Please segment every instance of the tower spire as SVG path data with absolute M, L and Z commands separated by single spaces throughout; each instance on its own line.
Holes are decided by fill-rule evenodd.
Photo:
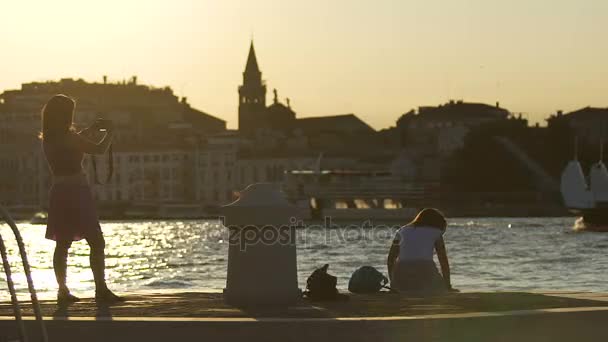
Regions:
M 255 52 L 253 40 L 252 38 L 251 42 L 248 57 L 246 66 L 245 71 L 245 73 L 251 73 L 253 72 L 258 73 L 260 72 Z
M 252 132 L 263 117 L 266 109 L 266 86 L 262 79 L 262 74 L 259 68 L 255 52 L 253 40 L 251 40 L 249 52 L 245 69 L 243 73 L 243 83 L 239 88 L 239 130 L 246 132 Z

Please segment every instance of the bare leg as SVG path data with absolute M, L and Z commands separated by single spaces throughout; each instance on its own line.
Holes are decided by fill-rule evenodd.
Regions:
M 90 265 L 93 275 L 97 292 L 106 290 L 107 288 L 105 280 L 105 241 L 100 232 L 99 234 L 91 237 L 87 237 L 87 241 L 90 247 Z
M 71 241 L 57 241 L 54 253 L 53 260 L 53 265 L 56 278 L 58 286 L 60 292 L 69 292 L 66 281 L 67 275 L 67 260 L 69 248 L 71 247 Z
M 57 241 L 56 246 L 54 253 L 53 260 L 53 265 L 56 278 L 58 285 L 58 302 L 63 303 L 75 302 L 80 299 L 70 294 L 70 292 L 67 286 L 67 260 L 69 248 L 71 247 L 72 241 Z
M 93 273 L 96 289 L 96 301 L 101 302 L 111 302 L 122 301 L 123 299 L 117 296 L 108 289 L 105 278 L 105 240 L 100 232 L 93 236 L 87 237 L 87 241 L 90 247 L 90 265 Z

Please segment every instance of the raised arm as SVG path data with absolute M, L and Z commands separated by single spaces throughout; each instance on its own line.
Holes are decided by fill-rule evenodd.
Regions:
M 392 283 L 392 275 L 394 266 L 399 253 L 399 241 L 396 237 L 393 241 L 388 253 L 387 260 L 387 266 L 389 278 Z
M 447 252 L 443 238 L 444 237 L 440 237 L 435 244 L 435 248 L 444 280 L 448 290 L 453 290 L 451 283 L 451 278 L 450 269 Z
M 104 135 L 104 136 L 100 142 L 96 143 L 90 140 L 83 135 L 79 134 L 74 134 L 72 139 L 74 143 L 80 151 L 89 154 L 104 154 L 108 149 L 112 141 L 112 130 L 107 130 Z

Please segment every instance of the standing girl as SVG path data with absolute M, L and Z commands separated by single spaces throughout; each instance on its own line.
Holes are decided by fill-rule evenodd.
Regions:
M 85 238 L 90 247 L 90 266 L 93 272 L 96 289 L 95 298 L 97 302 L 114 302 L 123 300 L 108 289 L 105 280 L 105 241 L 103 237 L 90 187 L 82 166 L 84 154 L 104 154 L 109 147 L 112 139 L 112 122 L 98 120 L 90 127 L 78 133 L 73 129 L 73 118 L 75 106 L 74 100 L 64 95 L 56 95 L 51 98 L 42 110 L 42 147 L 52 175 L 52 185 L 49 196 L 49 208 L 46 238 L 56 241 L 56 245 L 53 260 L 53 265 L 58 285 L 57 303 L 66 304 L 78 301 L 77 297 L 71 294 L 66 283 L 68 250 L 73 242 Z M 87 139 L 82 134 L 91 131 L 98 131 L 105 128 L 105 136 L 97 143 Z

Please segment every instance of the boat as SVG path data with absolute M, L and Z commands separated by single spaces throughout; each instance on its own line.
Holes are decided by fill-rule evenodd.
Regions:
M 561 184 L 560 188 L 564 203 L 571 212 L 583 218 L 576 223 L 575 230 L 582 230 L 602 232 L 608 232 L 608 171 L 603 161 L 603 149 L 601 146 L 600 151 L 600 160 L 591 166 L 589 174 L 589 184 L 575 151 L 575 158 L 568 163 L 561 176 Z
M 48 217 L 46 212 L 36 212 L 31 218 L 29 222 L 33 225 L 43 225 L 47 224 L 47 221 Z
M 295 170 L 287 171 L 284 189 L 288 196 L 301 210 L 301 216 L 305 221 L 314 222 L 321 221 L 328 222 L 355 223 L 370 223 L 374 225 L 392 222 L 404 223 L 412 219 L 420 209 L 435 203 L 438 192 L 438 183 L 424 183 L 405 180 L 401 176 L 386 170 L 372 170 L 322 169 L 318 167 L 313 170 Z

